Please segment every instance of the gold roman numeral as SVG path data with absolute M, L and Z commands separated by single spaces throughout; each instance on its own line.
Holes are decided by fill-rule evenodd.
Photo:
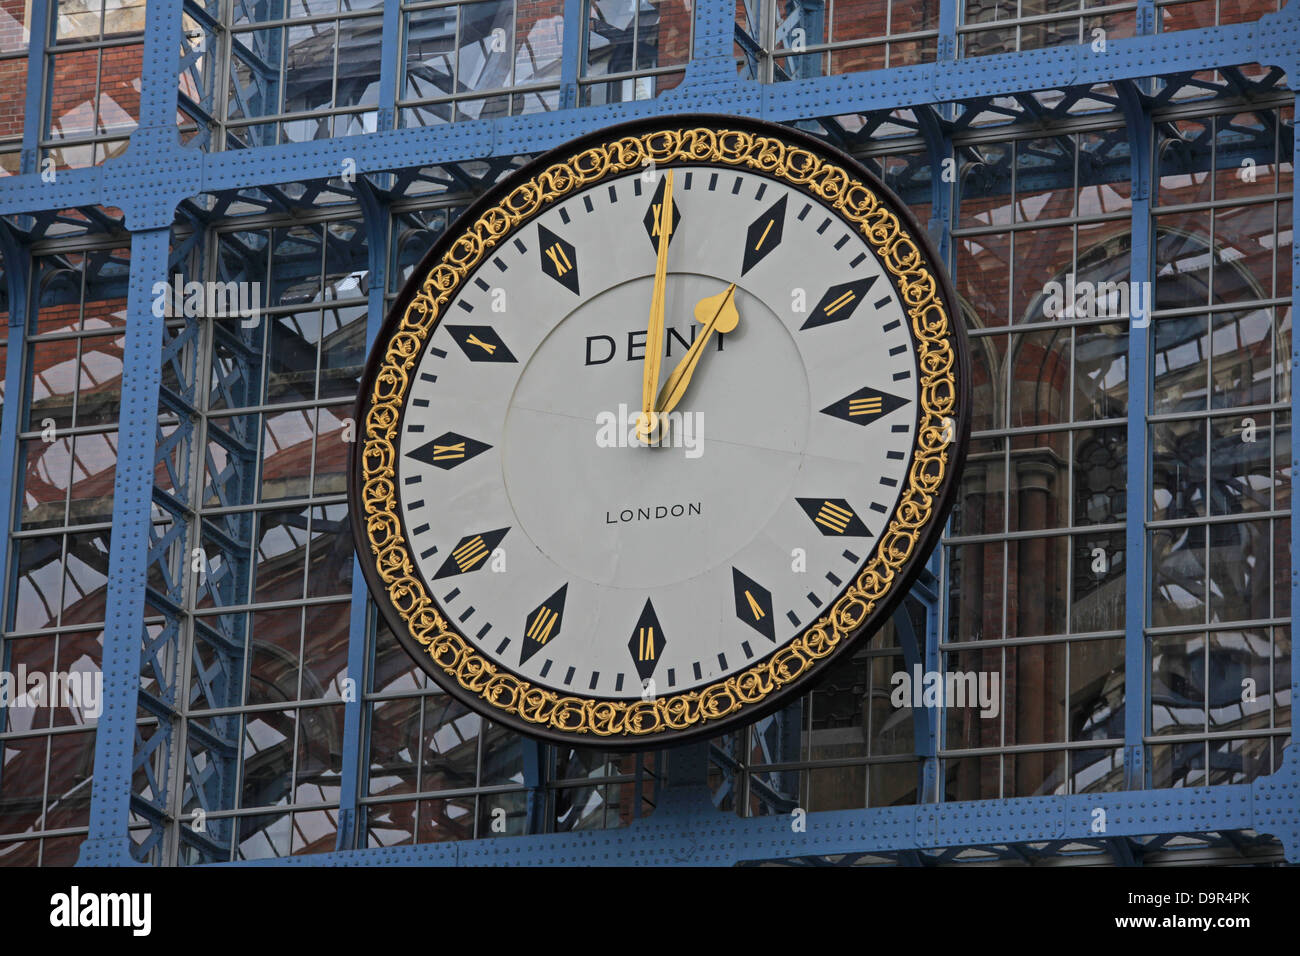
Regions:
M 776 219 L 770 219 L 767 224 L 763 232 L 759 238 L 755 246 L 755 251 L 759 250 L 770 231 Z
M 844 533 L 853 517 L 853 513 L 826 500 L 814 521 L 840 534 Z
M 557 276 L 562 276 L 573 268 L 572 264 L 568 258 L 561 244 L 557 242 L 545 250 L 546 254 L 549 258 L 556 271 Z
M 477 535 L 456 549 L 451 555 L 462 573 L 467 571 L 488 555 L 489 551 L 481 536 Z
M 432 459 L 435 461 L 461 459 L 465 458 L 465 442 L 461 442 L 450 445 L 439 445 L 435 443 Z
M 881 397 L 867 397 L 856 399 L 850 399 L 849 404 L 849 413 L 851 417 L 866 415 L 872 415 L 881 413 L 883 409 Z
M 655 659 L 654 632 L 654 626 L 642 627 L 638 629 L 638 660 L 643 662 Z
M 850 303 L 855 299 L 855 293 L 851 290 L 845 292 L 826 306 L 823 312 L 828 316 L 832 314 Z
M 759 620 L 763 618 L 765 614 L 760 606 L 747 588 L 744 593 L 749 605 L 755 620 Z
M 547 607 L 543 605 L 540 609 L 527 633 L 527 637 L 534 640 L 539 644 L 543 645 L 548 641 L 558 616 Z
M 483 349 L 486 353 L 490 355 L 494 353 L 496 346 L 495 344 L 483 342 L 474 334 L 470 334 L 467 339 L 467 343 L 477 346 Z

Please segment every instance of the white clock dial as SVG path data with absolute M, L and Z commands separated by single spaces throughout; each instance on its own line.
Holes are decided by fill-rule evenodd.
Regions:
M 544 699 L 560 709 L 541 732 L 564 730 L 578 704 L 594 715 L 662 700 L 695 700 L 777 654 L 831 613 L 881 550 L 880 541 L 913 487 L 921 437 L 934 444 L 917 319 L 896 259 L 892 270 L 874 237 L 814 189 L 751 168 L 681 161 L 606 175 L 543 206 L 491 244 L 446 296 L 412 359 L 380 383 L 402 382 L 398 418 L 385 411 L 382 482 L 401 532 L 402 581 L 390 605 L 398 610 L 416 589 L 458 639 L 455 652 L 430 646 L 431 672 L 459 692 L 486 674 L 510 674 L 512 692 L 478 689 L 485 701 L 517 715 Z M 662 430 L 647 437 L 636 426 L 648 410 L 665 415 Z M 647 723 L 644 709 L 625 726 L 633 737 Z M 391 557 L 371 536 L 371 553 Z M 949 417 L 947 443 L 959 438 Z
M 699 331 L 693 306 L 735 282 L 739 325 L 707 346 L 666 440 L 649 446 L 635 439 L 657 248 L 643 225 L 663 177 L 633 173 L 573 195 L 539 216 L 471 274 L 418 364 L 398 446 L 401 505 L 421 574 L 433 584 L 433 595 L 479 650 L 543 687 L 627 698 L 703 685 L 786 642 L 826 608 L 862 563 L 902 487 L 915 430 L 916 358 L 902 304 L 868 245 L 823 205 L 756 174 L 686 166 L 673 168 L 677 225 L 669 240 L 663 351 L 665 369 L 675 366 Z M 556 594 L 555 622 L 543 642 L 529 635 L 530 616 Z M 771 249 L 742 276 L 754 222 L 774 223 L 763 242 Z M 630 646 L 648 601 L 658 623 L 654 647 Z M 490 446 L 450 468 L 455 444 L 470 441 Z M 547 250 L 558 244 L 569 269 L 558 279 Z M 461 542 L 504 530 L 504 537 L 469 548 Z M 841 415 L 838 404 L 864 394 Z

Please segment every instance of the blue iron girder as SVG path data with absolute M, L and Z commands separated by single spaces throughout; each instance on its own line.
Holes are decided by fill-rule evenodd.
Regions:
M 926 227 L 945 269 L 951 270 L 953 262 L 953 251 L 951 247 L 951 231 L 953 220 L 953 195 L 956 177 L 956 157 L 947 124 L 941 122 L 937 114 L 931 110 L 917 110 L 917 120 L 925 143 L 929 167 L 931 215 Z
M 937 797 L 938 769 L 937 751 L 938 745 L 938 727 L 941 711 L 935 707 L 915 707 L 913 711 L 913 731 L 916 755 L 922 758 L 918 767 L 917 791 L 922 802 L 931 802 Z M 927 633 L 919 637 L 912 623 L 908 603 L 905 599 L 894 612 L 893 616 L 899 643 L 903 650 L 904 668 L 908 673 L 938 671 L 937 658 L 937 641 L 931 644 L 928 625 Z M 937 610 L 930 602 L 926 602 L 925 608 L 927 623 L 932 622 Z M 931 647 L 935 650 L 935 661 L 931 660 Z
M 957 3 L 939 3 L 939 16 L 937 25 L 938 33 L 936 52 L 937 62 L 950 64 L 957 59 L 958 27 L 959 12 Z
M 736 78 L 731 57 L 734 8 L 714 0 L 701 0 L 696 6 L 695 55 L 680 86 L 655 99 L 431 127 L 391 129 L 336 139 L 203 154 L 179 145 L 174 123 L 175 83 L 169 88 L 173 108 L 167 123 L 150 127 L 143 120 L 126 155 L 94 168 L 61 171 L 56 183 L 44 183 L 35 172 L 9 178 L 0 192 L 0 215 L 95 204 L 111 194 L 134 230 L 170 217 L 182 200 L 200 193 L 336 176 L 345 159 L 354 161 L 359 174 L 415 165 L 531 153 L 557 145 L 588 130 L 635 118 L 677 112 L 718 110 L 776 121 L 911 106 L 1064 86 L 1098 84 L 1222 66 L 1258 63 L 1288 67 L 1300 49 L 1300 4 L 1294 3 L 1255 22 L 1111 40 L 1103 53 L 1094 53 L 1089 43 L 765 85 Z M 167 36 L 179 36 L 179 9 L 169 15 L 175 27 Z M 144 62 L 173 64 L 171 44 L 162 60 Z M 387 33 L 384 47 L 396 53 Z
M 154 277 L 162 274 L 166 267 L 170 231 L 163 227 L 133 234 L 132 271 L 128 297 L 128 325 L 124 350 L 117 465 L 114 482 L 113 531 L 107 580 L 103 656 L 103 709 L 96 727 L 94 779 L 90 811 L 90 833 L 81 849 L 79 863 L 91 865 L 121 864 L 130 859 L 126 824 L 130 803 L 146 582 L 149 553 L 158 403 L 161 368 L 159 358 L 163 321 L 152 309 Z
M 153 285 L 168 272 L 173 209 L 164 220 L 138 224 L 132 236 L 118 438 L 118 461 L 114 477 L 113 526 L 107 582 L 103 653 L 103 708 L 97 724 L 89 833 L 80 850 L 79 864 L 124 864 L 132 861 L 127 826 L 131 804 L 141 651 L 151 532 L 164 320 L 153 308 Z M 175 141 L 176 82 L 174 72 L 175 42 L 180 36 L 180 6 L 155 2 L 148 4 L 142 61 L 159 67 L 144 72 L 141 89 L 140 126 L 133 136 L 129 153 L 151 139 Z M 105 196 L 113 196 L 118 177 L 147 179 L 129 163 L 105 171 Z
M 7 337 L 5 360 L 5 400 L 0 411 L 0 509 L 0 530 L 5 535 L 0 544 L 0 634 L 8 619 L 8 609 L 4 600 L 10 578 L 9 559 L 12 551 L 9 537 L 17 507 L 19 448 L 18 435 L 26 402 L 22 372 L 25 362 L 25 335 L 28 324 L 28 311 L 31 305 L 29 283 L 31 264 L 27 249 L 19 244 L 7 224 L 0 223 L 0 256 L 5 266 L 0 281 L 7 282 L 9 316 L 7 325 L 0 333 Z M 8 670 L 7 649 L 0 638 L 0 669 Z M 4 761 L 0 758 L 0 787 L 4 777 Z M 0 729 L 5 725 L 0 715 Z
M 39 178 L 38 161 L 38 143 L 39 131 L 43 128 L 42 93 L 45 63 L 43 55 L 32 55 L 28 58 L 24 110 L 25 123 L 20 160 L 20 170 L 22 174 Z M 33 0 L 27 14 L 27 24 L 42 24 L 42 29 L 30 29 L 30 42 L 33 47 L 43 51 L 52 30 L 52 22 L 50 18 L 51 0 Z
M 1300 783 L 1278 790 L 1256 784 L 1170 790 L 1024 798 L 811 813 L 802 818 L 805 829 L 798 831 L 792 813 L 745 818 L 713 809 L 703 788 L 664 789 L 656 812 L 623 828 L 389 847 L 242 862 L 236 865 L 330 866 L 603 865 L 728 865 L 777 858 L 1009 845 L 1037 842 L 1137 837 L 1250 829 L 1266 818 L 1271 808 L 1281 807 L 1278 818 L 1294 817 L 1295 800 L 1300 799 Z M 1094 830 L 1100 811 L 1104 811 L 1105 834 Z
M 1146 518 L 1148 491 L 1147 418 L 1151 297 L 1140 297 L 1142 313 L 1132 315 L 1129 329 L 1127 454 L 1126 467 L 1125 584 L 1125 715 L 1124 786 L 1132 791 L 1146 788 L 1150 779 L 1145 746 L 1149 686 L 1145 635 L 1146 607 Z M 1149 283 L 1153 274 L 1151 199 L 1153 147 L 1150 120 L 1135 84 L 1126 81 L 1116 85 L 1129 139 L 1132 175 L 1130 234 L 1130 283 Z
M 1300 603 L 1300 512 L 1293 502 L 1291 512 L 1291 537 L 1290 542 L 1291 590 L 1289 606 L 1292 614 L 1290 641 L 1293 652 L 1300 636 L 1300 626 L 1296 616 Z M 1300 756 L 1295 742 L 1300 739 L 1300 710 L 1293 705 L 1300 692 L 1300 676 L 1292 661 L 1291 672 L 1292 676 L 1291 699 L 1293 703 L 1290 752 L 1292 772 L 1299 771 Z M 1300 313 L 1300 244 L 1292 244 L 1292 315 Z M 1300 365 L 1300 342 L 1292 335 L 1292 381 Z M 1293 236 L 1300 234 L 1300 204 L 1291 201 Z M 1300 396 L 1293 385 L 1291 389 L 1291 422 L 1295 421 L 1300 409 Z M 1295 57 L 1289 67 L 1289 75 L 1296 76 L 1300 71 L 1300 47 L 1296 47 Z M 1292 442 L 1292 476 L 1300 469 L 1300 453 Z M 1294 130 L 1293 150 L 1300 149 L 1300 123 Z M 1300 821 L 1295 820 L 1297 800 L 1292 806 L 1292 825 L 1300 831 Z M 1289 8 L 1300 7 L 1300 3 L 1293 2 Z
M 564 30 L 559 96 L 561 110 L 573 109 L 578 105 L 580 96 L 578 78 L 585 55 L 587 43 L 584 30 L 574 29 Z M 568 24 L 576 24 L 584 22 L 584 0 L 565 0 L 563 15 L 564 22 Z
M 641 116 L 695 110 L 723 111 L 781 121 L 1122 80 L 1258 62 L 1300 73 L 1300 2 L 1252 23 L 1111 41 L 1103 55 L 1083 45 L 942 62 L 861 74 L 799 80 L 766 86 L 736 79 L 732 53 L 735 8 L 722 0 L 696 0 L 695 54 L 681 86 L 658 99 L 431 128 L 391 129 L 349 138 L 208 154 L 180 146 L 175 128 L 177 40 L 180 36 L 180 6 L 154 1 L 147 9 L 140 123 L 126 154 L 92 169 L 61 171 L 53 184 L 42 181 L 35 167 L 36 130 L 44 121 L 39 109 L 28 109 L 22 174 L 0 184 L 0 215 L 104 204 L 124 209 L 133 240 L 119 450 L 104 657 L 105 707 L 98 727 L 90 835 L 82 849 L 82 863 L 130 863 L 126 827 L 130 792 L 160 375 L 161 320 L 152 315 L 150 289 L 167 271 L 169 227 L 180 203 L 199 193 L 337 176 L 344 159 L 354 160 L 358 175 L 406 167 L 536 152 L 596 127 Z M 624 829 L 351 851 L 267 861 L 276 864 L 457 863 L 722 863 L 775 857 L 1094 837 L 1095 809 L 1106 810 L 1108 837 L 1251 828 L 1281 836 L 1291 860 L 1300 859 L 1300 771 L 1293 746 L 1283 771 L 1248 785 L 953 803 L 811 814 L 804 832 L 795 832 L 786 817 L 742 818 L 712 810 L 700 790 L 668 791 L 654 814 Z M 1292 606 L 1300 599 L 1300 526 L 1292 509 Z M 397 17 L 385 12 L 384 61 L 396 63 Z M 1130 399 L 1130 429 L 1145 428 L 1144 404 Z M 1300 307 L 1300 250 L 1294 247 L 1293 299 Z M 45 60 L 38 48 L 31 67 L 39 81 Z M 1300 343 L 1293 343 L 1293 369 L 1300 368 Z M 1142 521 L 1130 510 L 1130 534 Z M 1293 668 L 1293 698 L 1300 682 Z M 1292 710 L 1293 737 L 1300 717 Z

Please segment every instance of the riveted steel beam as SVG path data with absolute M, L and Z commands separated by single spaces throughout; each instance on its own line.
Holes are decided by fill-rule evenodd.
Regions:
M 354 160 L 358 174 L 408 166 L 538 152 L 593 128 L 640 117 L 687 111 L 722 111 L 779 121 L 918 105 L 1196 71 L 1208 66 L 1287 63 L 1300 46 L 1300 5 L 1293 4 L 1256 22 L 1111 40 L 1102 54 L 1085 44 L 969 58 L 876 71 L 763 84 L 737 79 L 730 56 L 734 28 L 732 6 L 712 0 L 696 3 L 696 54 L 681 85 L 659 98 L 431 127 L 392 129 L 359 136 L 203 154 L 179 145 L 174 126 L 141 124 L 126 155 L 95 168 L 62 172 L 57 183 L 46 184 L 34 173 L 12 177 L 0 191 L 0 215 L 93 204 L 109 190 L 129 217 L 171 209 L 197 193 L 336 176 L 344 159 Z M 179 10 L 157 20 L 164 36 L 179 37 Z M 174 117 L 175 82 L 170 91 Z

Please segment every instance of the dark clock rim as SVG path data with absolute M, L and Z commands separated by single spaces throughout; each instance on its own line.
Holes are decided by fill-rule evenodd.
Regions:
M 370 596 L 406 653 L 440 688 L 481 716 L 527 736 L 563 746 L 610 751 L 646 751 L 722 734 L 758 720 L 817 687 L 852 648 L 880 627 L 904 601 L 941 536 L 955 499 L 968 448 L 971 411 L 969 348 L 959 305 L 951 280 L 929 236 L 910 209 L 875 174 L 846 153 L 794 127 L 743 117 L 712 113 L 662 114 L 596 129 L 545 151 L 512 172 L 471 203 L 442 233 L 413 269 L 388 311 L 366 359 L 353 408 L 356 430 L 349 452 L 348 509 L 355 550 Z M 380 344 L 388 341 L 425 278 L 468 225 L 507 195 L 521 181 L 589 146 L 628 135 L 693 126 L 735 129 L 779 138 L 844 167 L 882 197 L 923 254 L 951 324 L 948 338 L 956 352 L 956 433 L 948 471 L 930 522 L 924 528 L 889 592 L 865 618 L 830 654 L 814 663 L 807 673 L 770 693 L 762 702 L 743 706 L 734 713 L 680 730 L 668 729 L 642 735 L 599 736 L 554 729 L 484 703 L 481 696 L 461 686 L 431 659 L 425 647 L 411 634 L 390 599 L 372 558 L 360 514 L 360 461 L 368 397 L 384 357 Z M 861 565 L 826 607 L 833 607 L 855 581 Z M 430 593 L 430 599 L 455 631 L 453 620 Z M 791 643 L 786 641 L 758 660 L 766 660 Z M 665 165 L 717 165 L 703 161 Z M 919 428 L 913 440 L 913 452 L 920 437 Z M 607 699 L 573 694 L 582 699 Z M 504 243 L 515 229 L 500 237 Z M 791 640 L 808 631 L 803 627 Z

